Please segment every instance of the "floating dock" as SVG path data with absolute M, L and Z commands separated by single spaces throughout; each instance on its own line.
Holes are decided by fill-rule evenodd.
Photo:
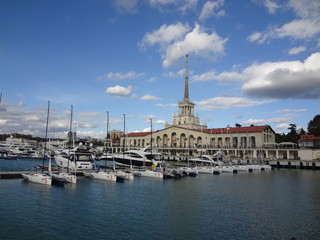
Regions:
M 320 170 L 320 162 L 319 160 L 313 161 L 292 160 L 271 160 L 273 161 L 269 161 L 269 165 L 275 168 L 285 168 L 302 169 L 309 169 Z

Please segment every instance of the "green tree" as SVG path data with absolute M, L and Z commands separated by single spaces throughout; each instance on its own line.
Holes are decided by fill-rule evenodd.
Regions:
M 308 124 L 308 130 L 309 134 L 312 134 L 316 136 L 320 136 L 320 115 L 316 115 Z

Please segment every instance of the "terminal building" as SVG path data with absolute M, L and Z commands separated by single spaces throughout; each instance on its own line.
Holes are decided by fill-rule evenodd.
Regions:
M 188 58 L 188 54 L 186 57 L 186 68 L 183 100 L 178 102 L 178 113 L 173 115 L 172 124 L 166 123 L 164 129 L 150 132 L 134 132 L 121 136 L 121 147 L 132 148 L 143 148 L 151 145 L 164 154 L 169 156 L 184 157 L 193 157 L 200 156 L 204 154 L 214 154 L 223 151 L 225 157 L 230 158 L 252 159 L 267 158 L 276 158 L 279 152 L 275 151 L 261 150 L 268 146 L 275 144 L 275 133 L 269 125 L 257 126 L 243 126 L 232 127 L 228 126 L 224 128 L 208 128 L 206 124 L 201 124 L 198 115 L 195 115 L 194 110 L 195 104 L 189 98 Z M 285 151 L 285 157 L 293 157 L 294 153 Z

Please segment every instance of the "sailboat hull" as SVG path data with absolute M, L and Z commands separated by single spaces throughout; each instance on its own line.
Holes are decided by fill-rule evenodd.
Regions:
M 48 185 L 52 185 L 52 177 L 46 174 L 36 173 L 27 174 L 29 173 L 23 173 L 22 175 L 23 179 L 29 182 L 41 184 Z

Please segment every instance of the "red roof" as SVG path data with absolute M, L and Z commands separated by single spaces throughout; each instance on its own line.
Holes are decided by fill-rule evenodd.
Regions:
M 238 127 L 231 127 L 221 128 L 205 129 L 201 131 L 203 131 L 209 133 L 218 134 L 236 133 L 256 132 L 261 132 L 266 129 L 270 127 L 269 125 L 265 125 L 261 126 L 256 126 Z M 270 129 L 273 131 L 271 128 Z
M 145 136 L 150 134 L 152 132 L 131 132 L 133 133 L 128 133 L 127 135 L 128 137 L 132 137 Z
M 214 134 L 218 134 L 237 133 L 257 132 L 261 132 L 268 128 L 269 128 L 273 131 L 271 127 L 268 125 L 265 125 L 261 126 L 257 126 L 237 127 L 230 127 L 222 128 L 202 129 L 192 129 L 193 131 L 197 131 L 206 133 L 210 134 L 210 133 Z M 152 132 L 133 132 L 126 135 L 129 137 L 142 137 L 150 134 Z M 181 128 L 182 128 L 184 127 L 176 126 L 171 126 L 170 128 L 176 127 Z M 162 131 L 160 130 L 159 130 L 155 132 Z M 187 130 L 187 128 L 183 128 L 185 129 Z M 162 129 L 165 130 L 167 129 Z
M 299 140 L 298 138 L 298 142 L 311 142 L 315 140 L 320 140 L 320 137 L 309 134 L 310 135 L 301 135 Z

